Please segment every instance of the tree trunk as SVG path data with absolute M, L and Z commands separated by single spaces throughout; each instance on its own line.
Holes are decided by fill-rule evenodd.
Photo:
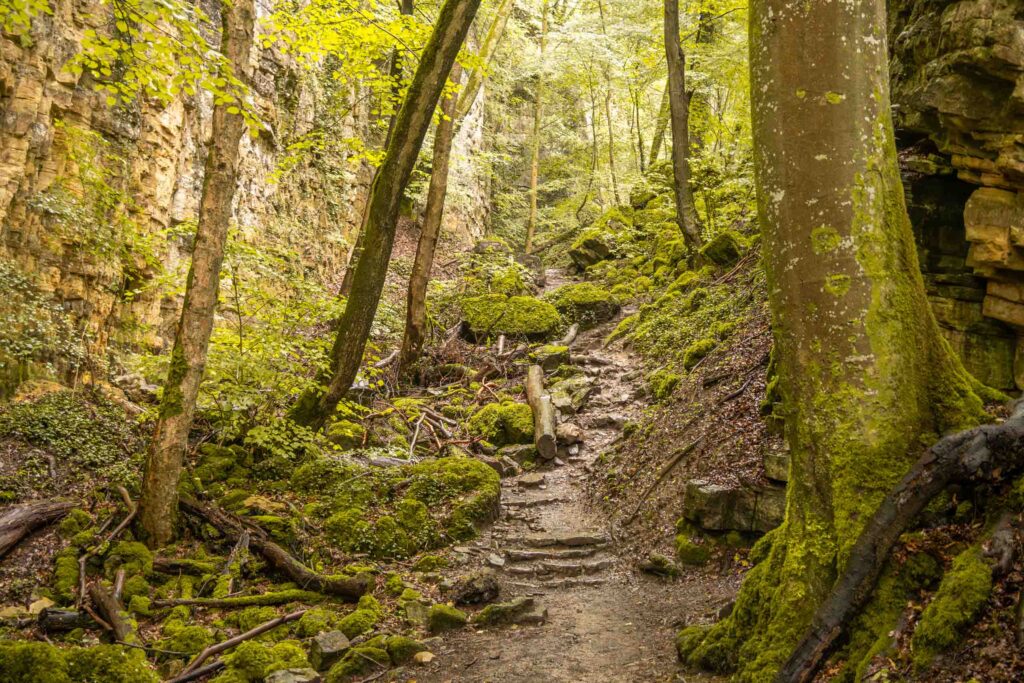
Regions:
M 458 98 L 455 119 L 460 122 L 468 115 L 482 86 L 484 79 L 484 72 L 490 65 L 495 53 L 515 4 L 515 0 L 502 0 L 496 11 L 477 56 L 483 68 L 478 67 L 470 70 L 466 83 Z
M 547 461 L 555 458 L 557 449 L 556 436 L 555 412 L 551 397 L 544 387 L 544 372 L 540 365 L 531 365 L 528 370 L 526 389 L 528 402 L 532 410 L 534 421 L 534 442 L 540 456 Z
M 538 215 L 538 185 L 540 150 L 541 127 L 543 111 L 543 69 L 548 27 L 548 1 L 544 0 L 542 7 L 542 20 L 539 49 L 540 53 L 540 70 L 538 74 L 534 100 L 531 157 L 529 197 L 530 201 L 525 248 L 525 253 L 530 253 L 535 235 Z
M 667 83 L 663 93 L 652 141 L 651 150 L 648 158 L 648 162 L 651 166 L 656 162 L 663 146 L 665 134 L 668 127 L 670 116 L 670 111 L 669 88 Z
M 445 0 L 430 39 L 425 47 L 417 70 L 398 115 L 393 137 L 371 188 L 365 232 L 364 250 L 355 267 L 353 285 L 332 351 L 336 371 L 324 393 L 320 398 L 305 396 L 293 412 L 293 418 L 301 424 L 317 428 L 323 425 L 352 385 L 358 371 L 382 291 L 393 246 L 400 203 L 443 88 L 481 0 Z
M 39 527 L 53 523 L 64 516 L 75 506 L 74 502 L 45 500 L 28 503 L 8 508 L 0 519 L 0 558 L 4 557 L 21 539 Z
M 696 210 L 690 184 L 689 153 L 689 96 L 686 90 L 685 59 L 680 40 L 678 0 L 664 0 L 664 36 L 668 69 L 668 84 L 670 119 L 672 135 L 671 155 L 674 174 L 674 191 L 678 222 L 687 243 L 692 249 L 702 245 L 701 226 Z
M 856 540 L 881 501 L 918 458 L 924 440 L 974 426 L 984 416 L 972 380 L 943 339 L 927 302 L 898 170 L 890 110 L 885 1 L 792 3 L 788 0 L 756 0 L 751 5 L 751 62 L 756 179 L 780 387 L 785 408 L 785 428 L 792 459 L 785 522 L 771 534 L 771 551 L 749 573 L 731 615 L 707 633 L 685 632 L 680 636 L 680 654 L 696 665 L 738 669 L 743 680 L 765 680 L 775 675 L 807 630 L 812 617 L 848 564 Z
M 345 272 L 339 291 L 339 297 L 346 297 L 350 296 L 357 261 L 363 250 L 366 220 L 369 207 L 369 200 L 363 207 L 360 223 L 360 227 L 355 242 L 347 260 Z M 403 68 L 400 48 L 396 46 L 392 52 L 390 63 L 389 75 L 393 82 L 393 92 L 396 97 L 400 91 L 400 80 Z M 384 145 L 386 150 L 393 135 L 397 119 L 397 111 L 390 119 Z M 402 15 L 411 16 L 414 11 L 414 0 L 401 0 L 400 11 Z M 370 183 L 372 188 L 373 177 Z
M 442 225 L 448 180 L 450 155 L 453 139 L 457 96 L 453 94 L 444 100 L 441 109 L 443 115 L 436 127 L 433 149 L 431 176 L 426 201 L 424 217 L 408 288 L 406 323 L 398 370 L 403 371 L 419 358 L 426 336 L 426 295 L 436 247 Z M 457 84 L 461 75 L 461 68 L 457 64 L 453 67 L 450 79 Z
M 641 119 L 640 95 L 641 91 L 640 88 L 634 89 L 631 88 L 631 95 L 633 102 L 637 150 L 638 168 L 642 176 L 646 169 L 645 154 L 645 149 Z
M 221 269 L 237 179 L 240 140 L 246 126 L 242 114 L 228 112 L 233 105 L 229 102 L 215 105 L 193 253 L 184 299 L 157 421 L 147 454 L 138 518 L 140 535 L 150 547 L 160 547 L 173 540 L 177 513 L 178 484 L 203 374 L 218 296 Z M 239 80 L 247 81 L 254 28 L 253 0 L 236 0 L 225 5 L 222 14 L 222 52 Z

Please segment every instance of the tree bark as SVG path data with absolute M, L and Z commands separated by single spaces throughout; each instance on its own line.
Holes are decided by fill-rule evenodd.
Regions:
M 842 632 L 844 624 L 868 601 L 892 549 L 900 537 L 934 498 L 952 484 L 975 485 L 1013 478 L 1024 468 L 1020 455 L 1024 450 L 1024 402 L 1017 402 L 1012 416 L 1001 425 L 987 425 L 946 437 L 931 447 L 881 503 L 852 548 L 845 572 L 816 612 L 810 629 L 776 677 L 777 683 L 803 683 L 812 680 L 822 659 Z
M 363 207 L 360 223 L 360 227 L 353 247 L 349 254 L 343 279 L 339 289 L 339 297 L 346 297 L 350 296 L 357 261 L 363 250 L 366 220 L 369 207 L 369 200 Z M 400 80 L 403 69 L 400 47 L 396 46 L 392 52 L 390 63 L 389 76 L 393 81 L 393 94 L 397 97 L 400 90 Z M 384 145 L 386 150 L 394 133 L 397 117 L 397 111 L 390 119 Z M 414 0 L 401 0 L 400 13 L 406 16 L 411 16 L 414 12 Z M 371 188 L 373 179 L 371 178 Z
M 92 601 L 103 618 L 109 623 L 118 642 L 133 644 L 139 644 L 139 638 L 136 632 L 132 618 L 118 599 L 102 580 L 98 580 L 89 586 L 89 594 Z
M 530 254 L 535 236 L 538 217 L 538 190 L 540 147 L 543 111 L 543 70 L 548 28 L 548 15 L 549 9 L 548 0 L 544 0 L 542 7 L 542 20 L 539 46 L 540 58 L 539 62 L 540 66 L 538 73 L 534 99 L 532 136 L 531 141 L 531 156 L 529 197 L 530 201 L 525 246 L 525 252 Z
M 0 558 L 2 558 L 27 535 L 39 527 L 53 523 L 64 516 L 75 506 L 74 502 L 45 500 L 28 503 L 8 508 L 0 519 Z
M 755 0 L 751 5 L 751 81 L 756 181 L 779 379 L 791 465 L 785 522 L 771 534 L 771 552 L 749 573 L 731 615 L 703 636 L 682 642 L 680 654 L 696 665 L 723 667 L 722 652 L 742 679 L 772 679 L 805 634 L 819 605 L 825 602 L 836 580 L 851 564 L 855 543 L 881 501 L 917 460 L 924 440 L 975 426 L 984 416 L 974 383 L 942 337 L 927 301 L 898 170 L 890 109 L 885 1 L 792 3 L 788 0 Z
M 648 160 L 649 165 L 653 165 L 657 160 L 664 142 L 665 134 L 669 123 L 670 113 L 669 87 L 667 83 L 663 92 L 659 112 L 653 136 L 651 148 Z
M 526 389 L 528 402 L 533 412 L 534 424 L 534 442 L 540 456 L 546 460 L 552 460 L 556 455 L 557 450 L 555 414 L 551 396 L 544 388 L 544 372 L 540 365 L 531 365 L 528 370 Z
M 357 374 L 382 291 L 393 246 L 400 203 L 443 88 L 481 0 L 446 0 L 399 112 L 394 134 L 371 189 L 365 232 L 365 249 L 355 267 L 353 286 L 332 351 L 336 370 L 327 388 L 321 397 L 306 396 L 291 414 L 298 423 L 317 428 L 322 427 L 351 386 Z
M 229 102 L 214 107 L 194 249 L 183 303 L 157 421 L 147 454 L 138 517 L 140 536 L 151 547 L 161 547 L 174 539 L 177 514 L 177 489 L 205 366 L 220 283 L 220 273 L 236 187 L 240 140 L 246 125 L 241 114 L 228 112 L 233 105 Z M 247 81 L 254 28 L 253 0 L 235 0 L 222 11 L 222 51 L 239 80 Z
M 408 287 L 406 323 L 399 363 L 399 371 L 403 372 L 419 358 L 426 336 L 426 295 L 437 243 L 442 225 L 448 182 L 450 154 L 453 140 L 456 110 L 457 95 L 453 93 L 441 105 L 442 116 L 437 125 L 434 139 L 431 174 L 422 226 Z M 457 63 L 452 70 L 450 79 L 457 84 L 462 73 Z
M 674 174 L 674 193 L 678 222 L 686 242 L 692 249 L 702 245 L 701 227 L 690 186 L 689 149 L 689 96 L 686 90 L 685 59 L 681 44 L 679 24 L 679 0 L 664 0 L 664 35 L 668 72 L 668 82 L 669 106 L 672 137 L 671 155 Z

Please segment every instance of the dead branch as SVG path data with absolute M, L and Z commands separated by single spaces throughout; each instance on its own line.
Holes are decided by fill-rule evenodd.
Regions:
M 86 592 L 86 580 L 87 576 L 86 565 L 89 559 L 101 548 L 107 548 L 112 541 L 118 537 L 134 518 L 138 508 L 131 499 L 129 494 L 123 486 L 117 485 L 117 489 L 127 509 L 128 513 L 113 531 L 105 538 L 103 542 L 91 548 L 79 558 L 79 586 L 77 604 L 81 608 Z
M 835 584 L 829 597 L 819 606 L 808 631 L 776 677 L 778 683 L 803 683 L 812 680 L 822 659 L 842 632 L 844 625 L 860 610 L 870 597 L 887 558 L 900 535 L 906 531 L 925 507 L 952 483 L 980 484 L 1016 475 L 1024 466 L 1020 453 L 1024 452 L 1024 400 L 1015 403 L 1010 417 L 1000 424 L 986 425 L 945 437 L 931 447 L 880 504 L 862 532 L 851 552 L 845 571 Z
M 579 331 L 579 326 L 577 323 L 573 323 L 570 327 L 566 334 L 558 343 L 559 346 L 570 347 L 575 340 Z
M 368 582 L 364 577 L 350 578 L 337 578 L 320 575 L 312 571 L 277 544 L 270 540 L 265 531 L 217 508 L 205 506 L 190 497 L 182 497 L 180 503 L 183 510 L 187 513 L 203 519 L 230 538 L 236 539 L 247 529 L 250 533 L 250 546 L 267 560 L 269 564 L 304 589 L 333 595 L 350 602 L 356 602 L 368 590 Z
M 63 517 L 75 506 L 75 502 L 46 500 L 28 503 L 8 508 L 0 520 L 0 558 L 2 558 L 26 536 L 36 529 L 54 522 Z
M 258 636 L 283 624 L 297 620 L 305 614 L 306 610 L 302 609 L 283 616 L 278 617 L 255 627 L 245 632 L 221 642 L 207 647 L 194 658 L 182 671 L 180 676 L 167 683 L 178 682 L 191 679 L 182 677 L 197 670 L 207 659 L 252 638 Z
M 640 497 L 632 513 L 623 521 L 623 525 L 629 525 L 637 515 L 643 505 L 656 488 L 663 482 L 671 471 L 703 440 L 703 435 L 682 449 L 665 465 L 657 478 Z
M 104 581 L 96 581 L 89 586 L 89 595 L 93 603 L 109 624 L 117 640 L 127 642 L 136 643 L 140 642 L 130 617 L 118 598 L 109 590 Z

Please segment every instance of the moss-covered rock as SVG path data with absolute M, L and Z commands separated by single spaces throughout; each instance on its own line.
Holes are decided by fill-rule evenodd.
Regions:
M 551 337 L 562 323 L 561 317 L 556 309 L 550 304 L 537 298 L 526 296 L 514 296 L 510 297 L 500 294 L 488 294 L 462 299 L 460 303 L 463 314 L 463 329 L 471 338 L 479 340 L 503 334 L 512 337 L 541 340 Z
M 990 596 L 992 588 L 992 568 L 982 556 L 979 548 L 973 546 L 955 558 L 949 571 L 944 577 L 934 597 L 922 614 L 911 641 L 914 664 L 919 667 L 924 667 L 938 654 L 956 644 L 966 628 L 973 623 Z
M 358 447 L 362 444 L 366 431 L 364 427 L 359 423 L 346 419 L 338 419 L 328 425 L 327 430 L 327 436 L 328 440 L 343 449 L 349 449 Z
M 696 544 L 688 535 L 680 534 L 676 536 L 675 543 L 676 555 L 681 563 L 691 565 L 702 565 L 706 563 L 710 557 L 710 550 L 706 544 Z
M 565 285 L 548 294 L 546 298 L 566 320 L 580 324 L 581 329 L 587 329 L 612 319 L 619 313 L 620 306 L 610 291 L 589 282 Z
M 403 636 L 391 636 L 386 639 L 385 649 L 394 665 L 401 665 L 406 663 L 411 660 L 416 653 L 426 651 L 427 647 L 422 643 L 414 639 Z
M 431 633 L 437 633 L 462 627 L 468 622 L 468 617 L 466 613 L 452 606 L 438 603 L 431 606 L 428 612 L 428 625 Z
M 350 649 L 342 658 L 329 669 L 324 679 L 324 683 L 349 683 L 355 677 L 371 673 L 378 669 L 390 666 L 391 660 L 387 651 L 381 648 L 364 645 Z
M 150 668 L 143 651 L 114 645 L 100 645 L 86 648 L 75 648 L 67 652 L 68 673 L 71 680 L 80 683 L 157 683 L 161 678 Z
M 656 401 L 661 401 L 669 397 L 678 385 L 682 378 L 679 374 L 673 372 L 666 368 L 662 368 L 651 374 L 648 378 L 648 386 L 652 395 Z
M 140 574 L 145 575 L 152 571 L 153 563 L 153 554 L 143 543 L 130 541 L 121 541 L 115 545 L 108 554 L 103 566 L 108 578 L 112 578 L 118 569 L 124 569 L 127 575 Z
M 694 342 L 685 350 L 683 358 L 683 365 L 687 370 L 691 370 L 713 350 L 717 345 L 717 341 L 713 339 L 701 339 Z
M 54 562 L 53 593 L 55 600 L 61 604 L 65 604 L 73 600 L 77 594 L 79 578 L 79 553 L 76 547 L 69 547 L 58 552 Z
M 705 244 L 700 250 L 700 254 L 707 260 L 717 265 L 723 266 L 730 265 L 739 260 L 747 246 L 747 242 L 743 236 L 732 230 L 725 230 L 717 235 Z
M 0 641 L 0 670 L 6 683 L 70 683 L 71 679 L 68 674 L 68 665 L 59 649 L 46 643 L 22 641 Z
M 175 631 L 173 635 L 165 641 L 163 649 L 193 655 L 198 653 L 216 641 L 206 628 L 196 625 L 182 627 Z
M 341 619 L 338 625 L 338 629 L 351 639 L 370 631 L 378 622 L 383 614 L 383 610 L 379 602 L 370 595 L 364 595 L 359 601 L 356 609 Z
M 471 434 L 478 436 L 497 446 L 528 443 L 532 441 L 534 428 L 532 412 L 528 405 L 511 401 L 491 403 L 484 406 L 471 417 L 467 425 Z
M 304 613 L 297 623 L 295 629 L 295 635 L 301 638 L 309 638 L 331 629 L 335 624 L 337 620 L 336 614 L 332 611 L 320 608 L 311 608 Z

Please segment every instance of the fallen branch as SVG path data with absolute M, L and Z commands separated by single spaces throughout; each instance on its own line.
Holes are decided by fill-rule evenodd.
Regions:
M 266 559 L 268 563 L 302 588 L 335 596 L 350 602 L 356 602 L 368 590 L 369 582 L 365 577 L 348 578 L 322 576 L 312 571 L 280 546 L 272 541 L 262 529 L 253 525 L 244 523 L 240 519 L 217 508 L 208 507 L 189 497 L 182 497 L 180 503 L 183 510 L 187 513 L 205 520 L 226 536 L 236 540 L 246 528 L 250 531 L 250 546 Z
M 2 558 L 27 535 L 38 528 L 52 523 L 63 517 L 75 506 L 75 502 L 46 500 L 9 507 L 0 519 L 0 558 Z
M 577 323 L 573 323 L 563 338 L 558 341 L 557 345 L 568 347 L 575 341 L 579 331 L 579 326 Z
M 631 514 L 623 521 L 623 525 L 628 525 L 636 516 L 645 502 L 653 492 L 666 478 L 671 471 L 703 440 L 703 436 L 701 436 L 687 446 L 682 449 L 665 465 L 657 478 L 640 497 L 635 508 Z
M 541 365 L 531 365 L 528 370 L 526 386 L 527 399 L 533 413 L 534 423 L 534 442 L 540 456 L 546 460 L 552 460 L 556 455 L 557 451 L 555 413 L 551 397 L 544 387 L 544 373 Z
M 97 581 L 89 586 L 89 595 L 93 603 L 109 624 L 117 640 L 129 643 L 139 643 L 140 641 L 133 625 L 133 621 L 121 603 L 107 587 L 103 581 Z
M 186 674 L 182 674 L 172 679 L 170 679 L 165 683 L 185 683 L 202 678 L 218 671 L 226 666 L 223 661 L 218 660 L 197 669 Z
M 925 507 L 951 484 L 979 484 L 1015 475 L 1024 467 L 1020 454 L 1024 451 L 1024 401 L 1018 401 L 1014 406 L 1010 417 L 1000 424 L 986 425 L 945 437 L 932 446 L 884 499 L 866 525 L 852 550 L 844 573 L 835 584 L 829 597 L 819 606 L 808 631 L 776 677 L 778 683 L 802 683 L 812 680 L 822 659 L 843 631 L 843 627 L 864 605 L 870 597 L 887 558 L 900 535 L 906 531 Z
M 191 679 L 182 677 L 197 670 L 209 658 L 235 646 L 245 641 L 260 635 L 281 625 L 300 619 L 307 610 L 303 609 L 283 616 L 278 617 L 222 642 L 209 646 L 199 653 L 182 671 L 180 676 L 167 683 L 173 683 Z
M 212 574 L 217 571 L 217 565 L 213 562 L 176 558 L 158 557 L 154 557 L 153 564 L 154 571 L 167 574 L 188 574 L 198 576 L 202 576 Z
M 420 431 L 426 415 L 424 412 L 416 422 L 414 432 L 410 443 L 408 456 L 411 460 L 415 454 L 415 449 L 418 439 Z
M 322 593 L 297 589 L 291 589 L 275 592 L 244 596 L 232 596 L 220 598 L 190 598 L 160 599 L 151 601 L 154 608 L 162 608 L 180 606 L 197 606 L 217 608 L 236 608 L 254 606 L 273 606 L 298 602 L 314 603 L 323 601 L 325 597 Z
M 390 354 L 374 363 L 372 367 L 376 369 L 382 369 L 386 367 L 392 363 L 399 354 L 399 350 L 393 350 Z
M 82 605 L 86 591 L 86 580 L 87 576 L 86 565 L 88 560 L 101 548 L 106 549 L 113 540 L 129 525 L 136 515 L 137 507 L 131 499 L 129 494 L 123 486 L 117 485 L 117 489 L 128 511 L 126 515 L 114 530 L 105 538 L 103 542 L 91 548 L 79 558 L 79 585 L 77 605 Z

